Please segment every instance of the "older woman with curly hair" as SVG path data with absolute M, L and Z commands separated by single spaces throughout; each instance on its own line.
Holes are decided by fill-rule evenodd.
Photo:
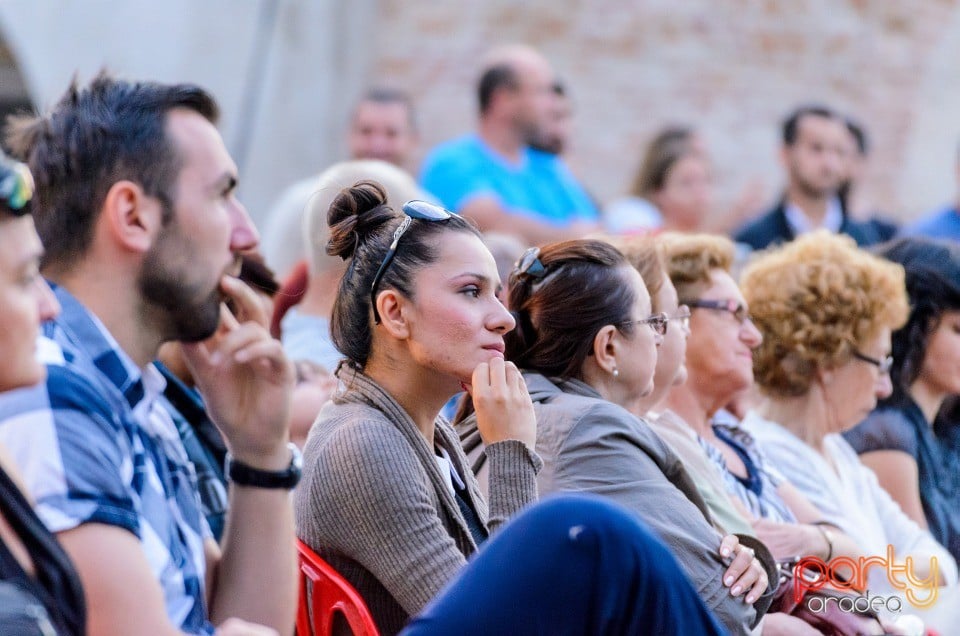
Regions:
M 863 556 L 886 556 L 891 545 L 898 563 L 908 556 L 913 558 L 913 574 L 921 580 L 936 580 L 942 585 L 957 582 L 957 565 L 948 552 L 905 514 L 879 485 L 874 474 L 859 461 L 856 453 L 839 434 L 855 425 L 874 409 L 877 399 L 890 395 L 890 334 L 905 323 L 909 311 L 902 267 L 858 249 L 850 238 L 817 231 L 756 259 L 743 273 L 741 287 L 763 341 L 754 351 L 754 374 L 763 398 L 741 423 L 781 472 L 821 511 L 822 521 L 856 539 Z M 869 568 L 867 583 L 872 592 L 896 592 L 884 568 Z
M 667 233 L 658 238 L 665 255 L 668 273 L 681 302 L 691 307 L 690 328 L 685 360 L 688 377 L 685 383 L 673 385 L 663 405 L 666 409 L 657 420 L 658 428 L 681 423 L 689 427 L 706 455 L 720 473 L 727 491 L 739 501 L 756 534 L 778 559 L 787 560 L 801 554 L 828 559 L 835 556 L 857 558 L 863 554 L 856 541 L 837 527 L 820 525 L 824 514 L 780 472 L 780 463 L 765 454 L 754 438 L 723 406 L 753 387 L 753 353 L 765 340 L 751 319 L 747 302 L 729 271 L 733 261 L 733 245 L 727 238 L 705 234 L 691 235 Z

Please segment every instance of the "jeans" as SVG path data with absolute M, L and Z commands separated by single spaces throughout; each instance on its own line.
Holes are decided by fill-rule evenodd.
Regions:
M 403 636 L 440 635 L 486 636 L 503 634 L 584 635 L 644 634 L 659 635 L 719 635 L 725 633 L 696 594 L 679 564 L 663 543 L 626 510 L 592 495 L 562 495 L 546 499 L 528 509 L 496 533 L 440 595 L 406 626 Z

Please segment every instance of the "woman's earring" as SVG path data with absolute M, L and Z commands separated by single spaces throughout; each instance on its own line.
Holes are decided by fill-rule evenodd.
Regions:
M 612 374 L 615 378 L 619 376 L 619 371 L 616 367 L 612 370 Z

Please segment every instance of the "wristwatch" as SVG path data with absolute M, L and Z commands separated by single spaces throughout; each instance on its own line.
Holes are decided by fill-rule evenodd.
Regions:
M 297 485 L 301 477 L 303 460 L 299 449 L 294 443 L 288 443 L 288 448 L 291 453 L 291 462 L 286 469 L 279 471 L 269 471 L 255 468 L 236 460 L 227 452 L 225 463 L 225 473 L 228 480 L 238 485 L 266 489 L 282 489 L 291 490 Z

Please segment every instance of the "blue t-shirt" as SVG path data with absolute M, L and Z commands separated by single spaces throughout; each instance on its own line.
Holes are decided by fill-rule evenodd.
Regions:
M 520 164 L 514 165 L 496 153 L 474 133 L 439 145 L 425 160 L 421 176 L 421 185 L 440 200 L 447 209 L 458 211 L 472 199 L 479 197 L 492 197 L 510 214 L 522 215 L 557 226 L 564 226 L 579 221 L 591 222 L 599 220 L 599 212 L 585 190 L 579 185 L 563 162 L 554 155 L 529 148 L 524 148 Z
M 924 217 L 911 224 L 904 226 L 900 233 L 905 236 L 918 236 L 936 239 L 947 239 L 960 241 L 960 211 L 951 206 Z

